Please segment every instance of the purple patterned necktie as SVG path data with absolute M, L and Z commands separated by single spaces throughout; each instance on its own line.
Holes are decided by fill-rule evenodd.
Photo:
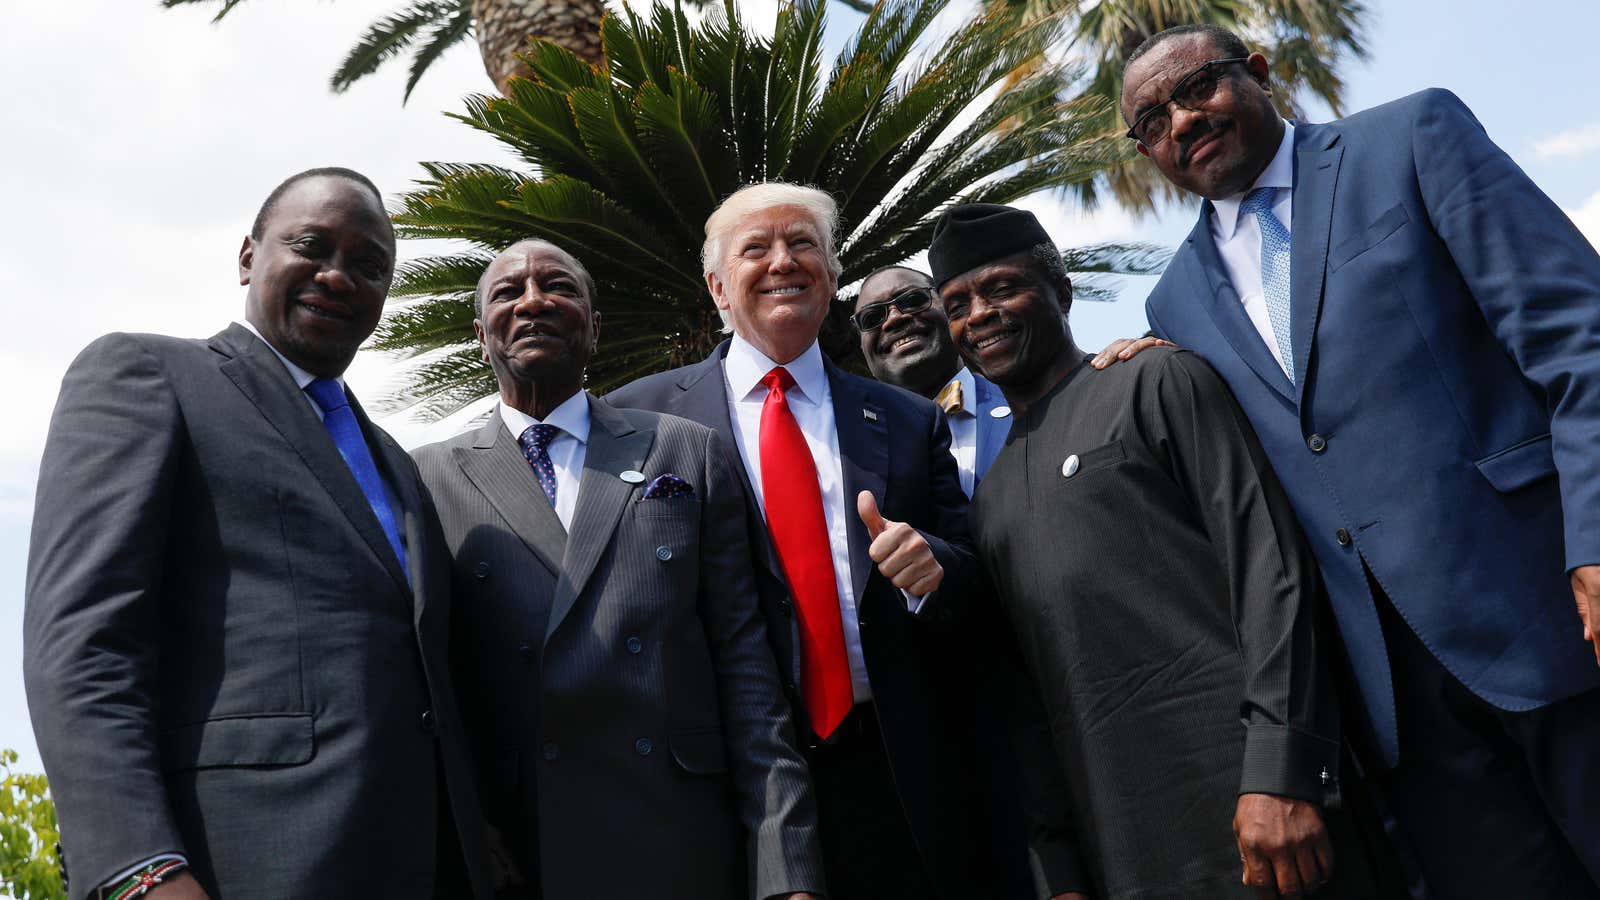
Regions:
M 522 452 L 553 508 L 556 504 L 557 490 L 557 481 L 552 462 L 547 451 L 547 447 L 561 431 L 557 426 L 542 423 L 528 426 L 521 434 L 518 439 Z

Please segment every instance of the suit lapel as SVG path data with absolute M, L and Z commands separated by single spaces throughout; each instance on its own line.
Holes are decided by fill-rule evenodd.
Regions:
M 567 542 L 567 535 L 515 440 L 506 429 L 497 409 L 477 432 L 471 448 L 457 447 L 453 456 L 464 474 L 490 503 L 537 559 L 555 577 L 559 576 Z
M 977 395 L 975 407 L 977 414 L 976 430 L 977 434 L 976 457 L 973 484 L 975 490 L 998 454 L 1009 431 L 1010 417 L 995 418 L 990 414 L 992 410 L 1004 405 L 1004 398 L 997 387 L 974 373 L 974 384 Z
M 1216 328 L 1233 348 L 1236 354 L 1265 382 L 1286 400 L 1293 402 L 1292 387 L 1288 379 L 1244 310 L 1241 299 L 1228 277 L 1210 231 L 1211 203 L 1204 202 L 1198 222 L 1186 240 L 1192 254 L 1189 272 L 1193 289 L 1201 297 Z
M 678 385 L 682 393 L 674 412 L 683 417 L 716 430 L 729 456 L 729 462 L 745 490 L 747 509 L 754 521 L 763 523 L 760 539 L 754 541 L 758 559 L 780 583 L 787 583 L 774 547 L 764 526 L 764 517 L 755 487 L 750 482 L 748 472 L 739 454 L 739 446 L 730 417 L 726 383 L 721 364 L 731 343 L 725 340 L 702 362 L 688 368 Z M 759 448 L 745 448 L 752 452 L 759 452 Z
M 885 490 L 888 468 L 888 437 L 882 409 L 870 401 L 865 391 L 824 357 L 824 365 L 830 384 L 841 463 L 853 590 L 859 606 L 862 600 L 864 587 L 874 567 L 868 552 L 870 545 L 865 526 L 856 510 L 856 498 L 861 491 L 869 491 L 875 499 L 881 512 L 887 517 Z
M 1296 151 L 1291 234 L 1291 336 L 1295 362 L 1297 403 L 1308 379 L 1310 354 L 1323 297 L 1335 189 L 1343 148 L 1337 145 L 1337 133 L 1311 125 L 1297 124 L 1295 136 Z
M 591 427 L 570 534 L 546 633 L 546 640 L 557 628 L 586 586 L 628 506 L 628 501 L 640 486 L 622 480 L 618 475 L 627 470 L 641 471 L 654 439 L 653 430 L 635 430 L 623 416 L 607 404 L 589 397 Z
M 229 357 L 220 367 L 272 426 L 291 445 L 401 589 L 409 593 L 410 586 L 376 516 L 351 471 L 306 398 L 268 345 L 241 326 L 235 323 L 209 341 L 210 347 Z M 364 429 L 371 426 L 363 420 Z
M 421 498 L 416 480 L 411 474 L 411 464 L 403 449 L 391 438 L 373 424 L 353 394 L 347 392 L 353 410 L 382 475 L 391 490 L 394 500 L 402 507 L 394 511 L 407 552 L 408 578 L 413 604 L 414 619 L 420 621 L 426 599 L 424 562 L 426 557 Z

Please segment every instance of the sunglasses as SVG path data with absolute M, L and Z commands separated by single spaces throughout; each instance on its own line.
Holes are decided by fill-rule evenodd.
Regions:
M 887 318 L 891 307 L 906 315 L 913 315 L 929 308 L 935 298 L 934 291 L 928 288 L 911 288 L 896 294 L 886 301 L 863 308 L 852 315 L 851 320 L 857 329 L 863 333 L 873 331 L 881 327 Z

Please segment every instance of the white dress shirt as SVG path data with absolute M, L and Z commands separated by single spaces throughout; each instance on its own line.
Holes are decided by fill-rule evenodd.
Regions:
M 1282 357 L 1267 309 L 1262 283 L 1261 260 L 1261 232 L 1255 215 L 1240 216 L 1239 211 L 1246 194 L 1258 188 L 1277 188 L 1272 210 L 1286 230 L 1292 233 L 1294 127 L 1286 121 L 1282 140 L 1274 158 L 1248 190 L 1214 202 L 1210 223 L 1212 235 L 1225 269 L 1250 319 L 1274 358 L 1287 375 L 1288 367 Z
M 855 515 L 854 498 L 845 498 L 838 438 L 830 387 L 818 345 L 814 342 L 805 352 L 785 366 L 797 385 L 785 393 L 786 402 L 804 437 L 815 464 L 832 557 L 854 699 L 858 704 L 872 698 L 863 652 L 850 562 L 846 515 Z M 766 516 L 760 456 L 760 420 L 768 389 L 760 380 L 777 364 L 735 333 L 722 367 L 735 441 L 760 508 Z
M 282 363 L 320 420 L 324 418 L 323 411 L 316 401 L 305 389 L 316 377 L 290 361 L 269 342 L 264 338 L 256 327 L 247 321 L 239 321 L 236 323 L 248 330 L 263 342 Z M 334 379 L 343 391 L 347 387 L 342 375 Z
M 570 530 L 580 485 L 590 427 L 590 412 L 587 392 L 580 390 L 556 407 L 542 423 L 556 426 L 560 431 L 546 447 L 557 481 L 555 512 L 564 529 Z M 502 423 L 515 440 L 529 427 L 542 422 L 501 402 L 498 406 Z
M 964 365 L 948 383 L 959 383 L 962 401 L 961 408 L 946 413 L 952 435 L 951 452 L 958 467 L 960 483 L 964 492 L 970 498 L 974 490 L 977 447 L 977 418 L 978 412 L 975 383 L 972 373 Z

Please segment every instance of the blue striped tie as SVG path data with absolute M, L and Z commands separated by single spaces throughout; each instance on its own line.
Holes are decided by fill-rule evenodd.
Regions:
M 1294 359 L 1291 336 L 1291 239 L 1288 231 L 1274 213 L 1272 208 L 1277 188 L 1256 188 L 1246 196 L 1240 208 L 1240 214 L 1250 213 L 1256 216 L 1261 236 L 1260 260 L 1263 291 L 1269 318 L 1289 382 L 1295 383 Z
M 323 423 L 360 487 L 394 551 L 408 582 L 410 577 L 404 545 L 380 475 L 342 386 L 335 379 L 315 378 L 305 388 L 323 412 Z

